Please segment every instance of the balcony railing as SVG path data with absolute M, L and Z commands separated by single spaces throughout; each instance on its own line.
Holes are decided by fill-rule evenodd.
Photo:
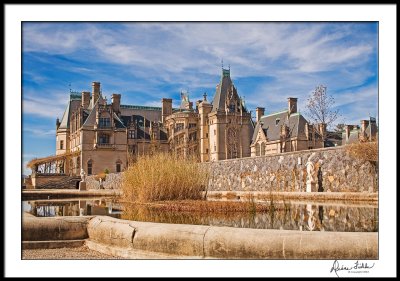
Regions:
M 96 143 L 98 144 L 94 144 L 94 148 L 97 149 L 115 149 L 115 144 L 105 143 Z

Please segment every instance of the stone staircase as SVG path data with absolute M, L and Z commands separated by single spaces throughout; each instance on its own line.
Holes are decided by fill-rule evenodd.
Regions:
M 81 181 L 81 177 L 79 176 L 71 176 L 66 179 L 55 181 L 48 182 L 48 183 L 36 186 L 36 189 L 78 189 L 79 187 L 79 182 Z

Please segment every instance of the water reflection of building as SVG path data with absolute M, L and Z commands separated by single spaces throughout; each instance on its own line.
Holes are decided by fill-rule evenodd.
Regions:
M 119 212 L 112 207 L 118 207 L 117 205 L 113 204 L 112 200 L 105 199 L 85 200 L 73 200 L 69 201 L 51 200 L 47 200 L 29 201 L 28 203 L 31 208 L 30 212 L 34 215 L 40 217 L 68 216 L 93 215 L 106 215 L 118 217 Z

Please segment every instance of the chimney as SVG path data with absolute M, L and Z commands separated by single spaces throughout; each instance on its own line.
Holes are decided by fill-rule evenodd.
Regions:
M 365 133 L 367 128 L 369 124 L 369 121 L 367 120 L 361 120 L 361 133 L 363 134 Z
M 325 140 L 326 134 L 326 130 L 327 126 L 326 123 L 319 123 L 318 126 L 319 132 L 321 135 L 323 140 Z
M 93 104 L 95 104 L 96 103 L 100 95 L 100 82 L 92 82 L 92 88 Z
M 295 98 L 289 97 L 288 100 L 288 107 L 289 115 L 291 115 L 293 113 L 297 113 L 297 98 Z
M 163 98 L 162 101 L 162 123 L 164 123 L 166 117 L 172 114 L 172 99 Z
M 376 140 L 377 134 L 377 130 L 378 130 L 376 122 L 376 119 L 372 117 L 370 117 L 370 135 L 371 141 L 372 141 Z
M 201 102 L 202 104 L 202 100 L 198 100 L 196 103 L 196 112 L 198 112 L 199 106 Z
M 346 140 L 348 140 L 350 135 L 350 131 L 352 130 L 354 126 L 352 125 L 347 125 L 345 126 Z
M 112 108 L 114 112 L 119 113 L 120 111 L 120 105 L 121 95 L 119 94 L 112 94 Z
M 90 92 L 86 91 L 83 91 L 82 94 L 82 100 L 81 98 L 82 103 L 81 104 L 84 109 L 87 109 L 90 103 Z
M 258 107 L 256 109 L 256 120 L 257 122 L 260 121 L 261 117 L 264 115 L 265 109 L 266 108 Z

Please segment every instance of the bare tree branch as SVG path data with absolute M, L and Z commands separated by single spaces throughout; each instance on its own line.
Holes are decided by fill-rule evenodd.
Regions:
M 335 120 L 339 117 L 339 110 L 337 109 L 335 110 L 333 109 L 335 102 L 333 97 L 328 95 L 326 89 L 328 88 L 320 84 L 320 86 L 317 86 L 315 90 L 308 99 L 306 106 L 308 110 L 308 114 L 310 118 L 316 123 L 324 123 L 328 127 L 333 124 Z

